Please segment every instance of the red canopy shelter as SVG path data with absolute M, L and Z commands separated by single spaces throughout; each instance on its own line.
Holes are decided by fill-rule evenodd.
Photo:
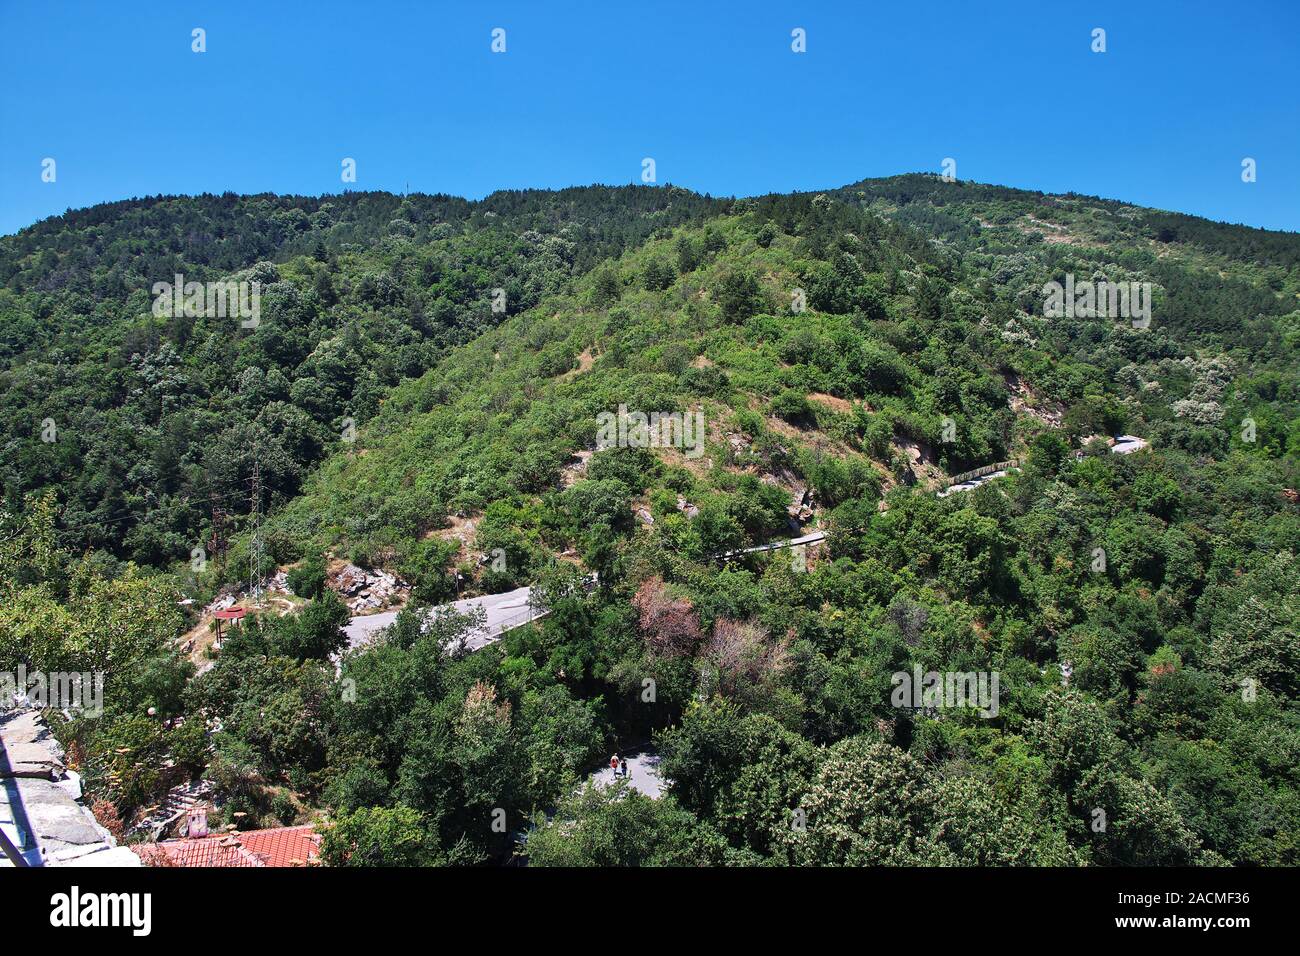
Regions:
M 232 607 L 215 612 L 214 617 L 216 621 L 216 644 L 219 648 L 223 634 L 221 630 L 223 621 L 235 621 L 243 619 L 248 612 L 245 608 L 238 606 L 232 606 Z

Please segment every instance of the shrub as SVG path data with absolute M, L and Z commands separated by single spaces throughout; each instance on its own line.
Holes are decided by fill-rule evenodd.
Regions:
M 305 599 L 314 599 L 320 596 L 326 581 L 326 569 L 324 557 L 316 553 L 304 559 L 302 563 L 288 571 L 286 576 L 287 584 L 294 594 Z

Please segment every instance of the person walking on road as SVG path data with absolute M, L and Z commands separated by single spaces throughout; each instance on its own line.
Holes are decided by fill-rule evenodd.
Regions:
M 629 774 L 627 762 L 625 758 L 621 758 L 620 762 L 621 772 L 624 779 L 627 779 Z
M 617 778 L 619 771 L 619 758 L 617 754 L 614 754 L 610 759 L 610 767 L 615 778 Z

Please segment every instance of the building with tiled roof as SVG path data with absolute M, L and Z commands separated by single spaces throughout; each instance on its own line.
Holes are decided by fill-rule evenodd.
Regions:
M 313 865 L 319 860 L 319 837 L 311 825 L 304 825 L 179 839 L 141 845 L 137 850 L 146 863 L 159 866 L 194 867 L 288 867 Z
M 266 829 L 239 834 L 239 839 L 246 849 L 261 860 L 264 866 L 275 867 L 286 867 L 310 865 L 319 859 L 319 837 L 311 825 Z

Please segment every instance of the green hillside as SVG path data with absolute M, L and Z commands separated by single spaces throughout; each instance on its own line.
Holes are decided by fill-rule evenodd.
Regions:
M 1296 673 L 1300 672 L 1300 238 L 1080 196 L 1053 196 L 911 174 L 810 194 L 732 200 L 634 187 L 495 194 L 480 202 L 419 196 L 161 198 L 74 212 L 0 241 L 0 413 L 8 510 L 0 553 L 0 663 L 110 669 L 107 714 L 60 731 L 83 753 L 89 783 L 128 818 L 181 773 L 216 781 L 224 810 L 269 822 L 327 816 L 330 863 L 499 863 L 522 851 L 534 865 L 757 864 L 1295 864 L 1300 810 Z M 266 572 L 290 565 L 302 611 L 237 630 L 202 676 L 176 650 L 179 593 L 204 602 L 247 575 L 251 467 L 260 469 Z M 392 571 L 411 585 L 411 604 L 384 639 L 331 665 L 348 611 L 319 581 L 326 558 Z M 175 273 L 263 280 L 262 324 L 249 332 L 224 319 L 155 319 L 148 286 Z M 420 630 L 426 606 L 528 584 L 551 614 L 474 654 L 443 648 L 471 624 L 447 616 Z M 1149 289 L 1150 320 L 1046 314 L 1045 285 L 1108 282 Z M 895 674 L 995 674 L 1000 694 L 980 709 L 897 705 Z M 652 743 L 663 757 L 666 797 L 574 788 L 609 753 Z M 657 447 L 601 447 L 619 410 L 701 425 Z M 227 562 L 191 570 L 190 550 L 210 538 L 214 503 L 234 530 Z M 1013 459 L 1020 467 L 969 490 L 938 496 L 954 475 Z M 723 556 L 812 531 L 827 534 L 815 547 Z M 1106 439 L 1140 436 L 1150 448 L 1115 455 Z M 186 721 L 165 730 L 139 716 L 146 706 Z

